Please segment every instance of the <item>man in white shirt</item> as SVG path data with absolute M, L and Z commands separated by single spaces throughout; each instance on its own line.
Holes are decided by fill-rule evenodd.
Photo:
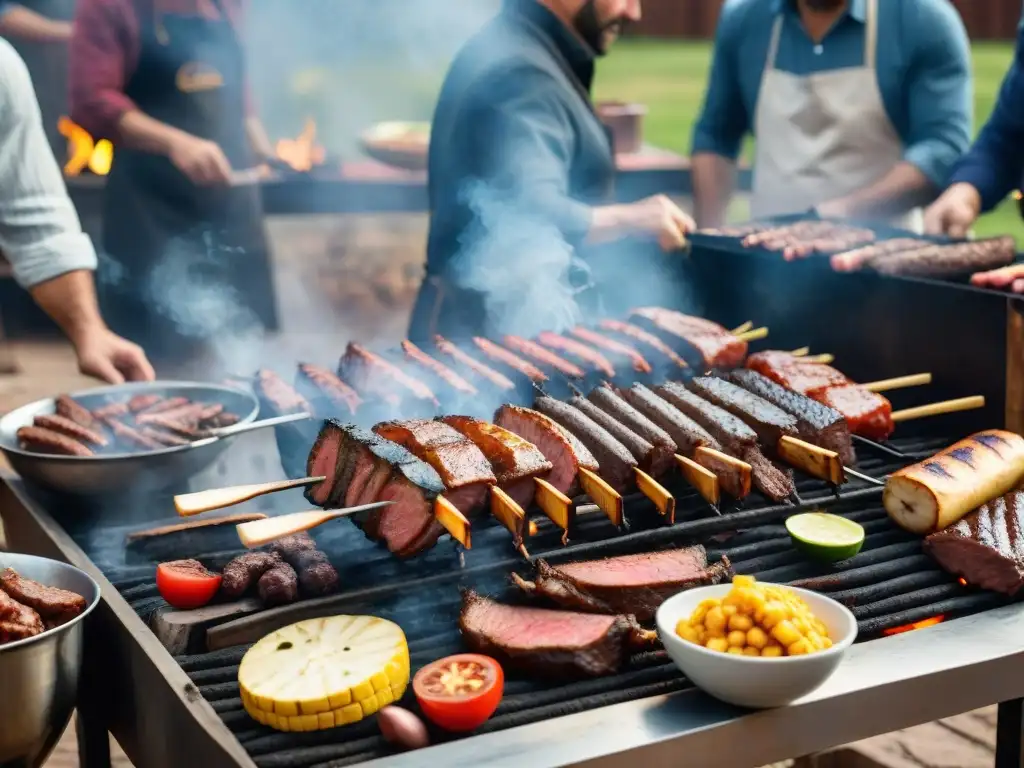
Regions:
M 16 281 L 29 291 L 36 303 L 57 323 L 75 347 L 80 371 L 111 383 L 154 379 L 154 372 L 142 348 L 110 331 L 99 313 L 93 276 L 98 261 L 92 243 L 82 230 L 78 216 L 67 192 L 61 172 L 46 138 L 39 107 L 26 64 L 7 41 L 0 39 L 0 250 L 11 264 Z

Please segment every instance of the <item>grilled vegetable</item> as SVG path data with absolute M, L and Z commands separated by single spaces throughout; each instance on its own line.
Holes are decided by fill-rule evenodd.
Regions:
M 159 564 L 156 573 L 156 582 L 159 593 L 172 607 L 182 610 L 190 610 L 204 606 L 212 600 L 220 587 L 222 579 L 221 575 L 210 571 L 196 560 L 181 560 Z
M 387 706 L 378 713 L 377 720 L 378 726 L 384 739 L 390 743 L 402 749 L 411 750 L 429 746 L 429 735 L 423 721 L 412 712 L 397 706 Z
M 914 533 L 929 534 L 953 524 L 976 508 L 1016 487 L 1024 477 L 1024 438 L 1016 434 L 1000 430 L 988 430 L 971 436 L 928 459 L 898 471 L 887 480 L 883 498 L 885 509 L 896 524 Z
M 408 644 L 399 625 L 376 617 L 340 615 L 303 621 L 282 628 L 261 639 L 245 654 L 239 667 L 238 680 L 244 708 L 256 721 L 278 730 L 292 732 L 321 730 L 357 722 L 400 699 L 408 685 L 410 666 Z
M 488 720 L 502 699 L 504 674 L 498 662 L 487 656 L 475 654 L 461 654 L 443 658 L 420 669 L 413 679 L 413 689 L 423 714 L 436 725 L 449 731 L 458 732 L 474 730 Z

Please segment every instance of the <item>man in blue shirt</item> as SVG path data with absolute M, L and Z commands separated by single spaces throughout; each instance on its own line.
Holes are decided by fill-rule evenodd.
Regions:
M 735 163 L 746 133 L 756 137 L 752 215 L 756 218 L 797 213 L 813 208 L 826 217 L 883 218 L 918 230 L 921 226 L 920 206 L 931 200 L 969 144 L 972 119 L 971 67 L 969 44 L 963 22 L 947 0 L 727 0 L 719 22 L 713 65 L 702 114 L 694 130 L 692 152 L 695 205 L 699 226 L 715 226 L 722 222 L 733 190 Z

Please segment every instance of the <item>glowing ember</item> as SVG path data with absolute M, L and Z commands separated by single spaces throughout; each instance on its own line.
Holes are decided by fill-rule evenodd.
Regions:
M 910 624 L 900 626 L 884 630 L 883 635 L 888 636 L 895 635 L 936 625 L 944 621 L 945 615 L 938 615 Z
M 275 150 L 278 158 L 286 163 L 295 170 L 301 172 L 308 172 L 315 166 L 322 165 L 326 159 L 326 150 L 316 142 L 316 122 L 312 119 L 307 119 L 302 133 L 296 139 L 281 139 L 277 142 Z
M 66 176 L 79 176 L 87 167 L 94 175 L 106 176 L 109 172 L 112 164 L 113 150 L 111 142 L 105 138 L 96 143 L 90 134 L 67 117 L 62 116 L 58 122 L 58 130 L 68 140 L 67 159 L 63 169 Z
M 968 585 L 968 582 L 962 577 L 961 576 L 958 580 L 961 585 L 966 586 Z

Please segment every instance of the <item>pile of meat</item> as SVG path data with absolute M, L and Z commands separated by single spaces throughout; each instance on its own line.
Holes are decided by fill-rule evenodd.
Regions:
M 786 261 L 818 254 L 834 253 L 874 242 L 877 237 L 873 231 L 865 228 L 829 221 L 807 220 L 783 225 L 754 222 L 742 225 L 702 230 L 700 234 L 741 239 L 744 248 L 759 248 L 782 253 Z
M 20 447 L 33 452 L 83 457 L 158 450 L 170 447 L 183 446 L 208 435 L 209 430 L 238 423 L 238 416 L 225 410 L 222 404 L 191 401 L 184 397 L 166 397 L 154 394 L 145 394 L 121 401 L 111 402 L 91 411 L 68 395 L 60 395 L 55 402 L 55 413 L 36 416 L 32 426 L 21 427 L 16 433 Z
M 860 247 L 833 255 L 830 261 L 834 271 L 849 272 L 868 269 L 884 274 L 938 278 L 964 276 L 979 272 L 972 279 L 973 284 L 997 286 L 1005 274 L 1000 269 L 1011 263 L 1016 256 L 1016 245 L 1013 237 L 1004 236 L 973 241 L 943 244 L 911 238 L 901 238 Z
M 7 568 L 0 573 L 0 645 L 38 635 L 45 631 L 66 624 L 86 609 L 86 600 L 76 593 L 42 584 L 22 577 L 12 568 Z

